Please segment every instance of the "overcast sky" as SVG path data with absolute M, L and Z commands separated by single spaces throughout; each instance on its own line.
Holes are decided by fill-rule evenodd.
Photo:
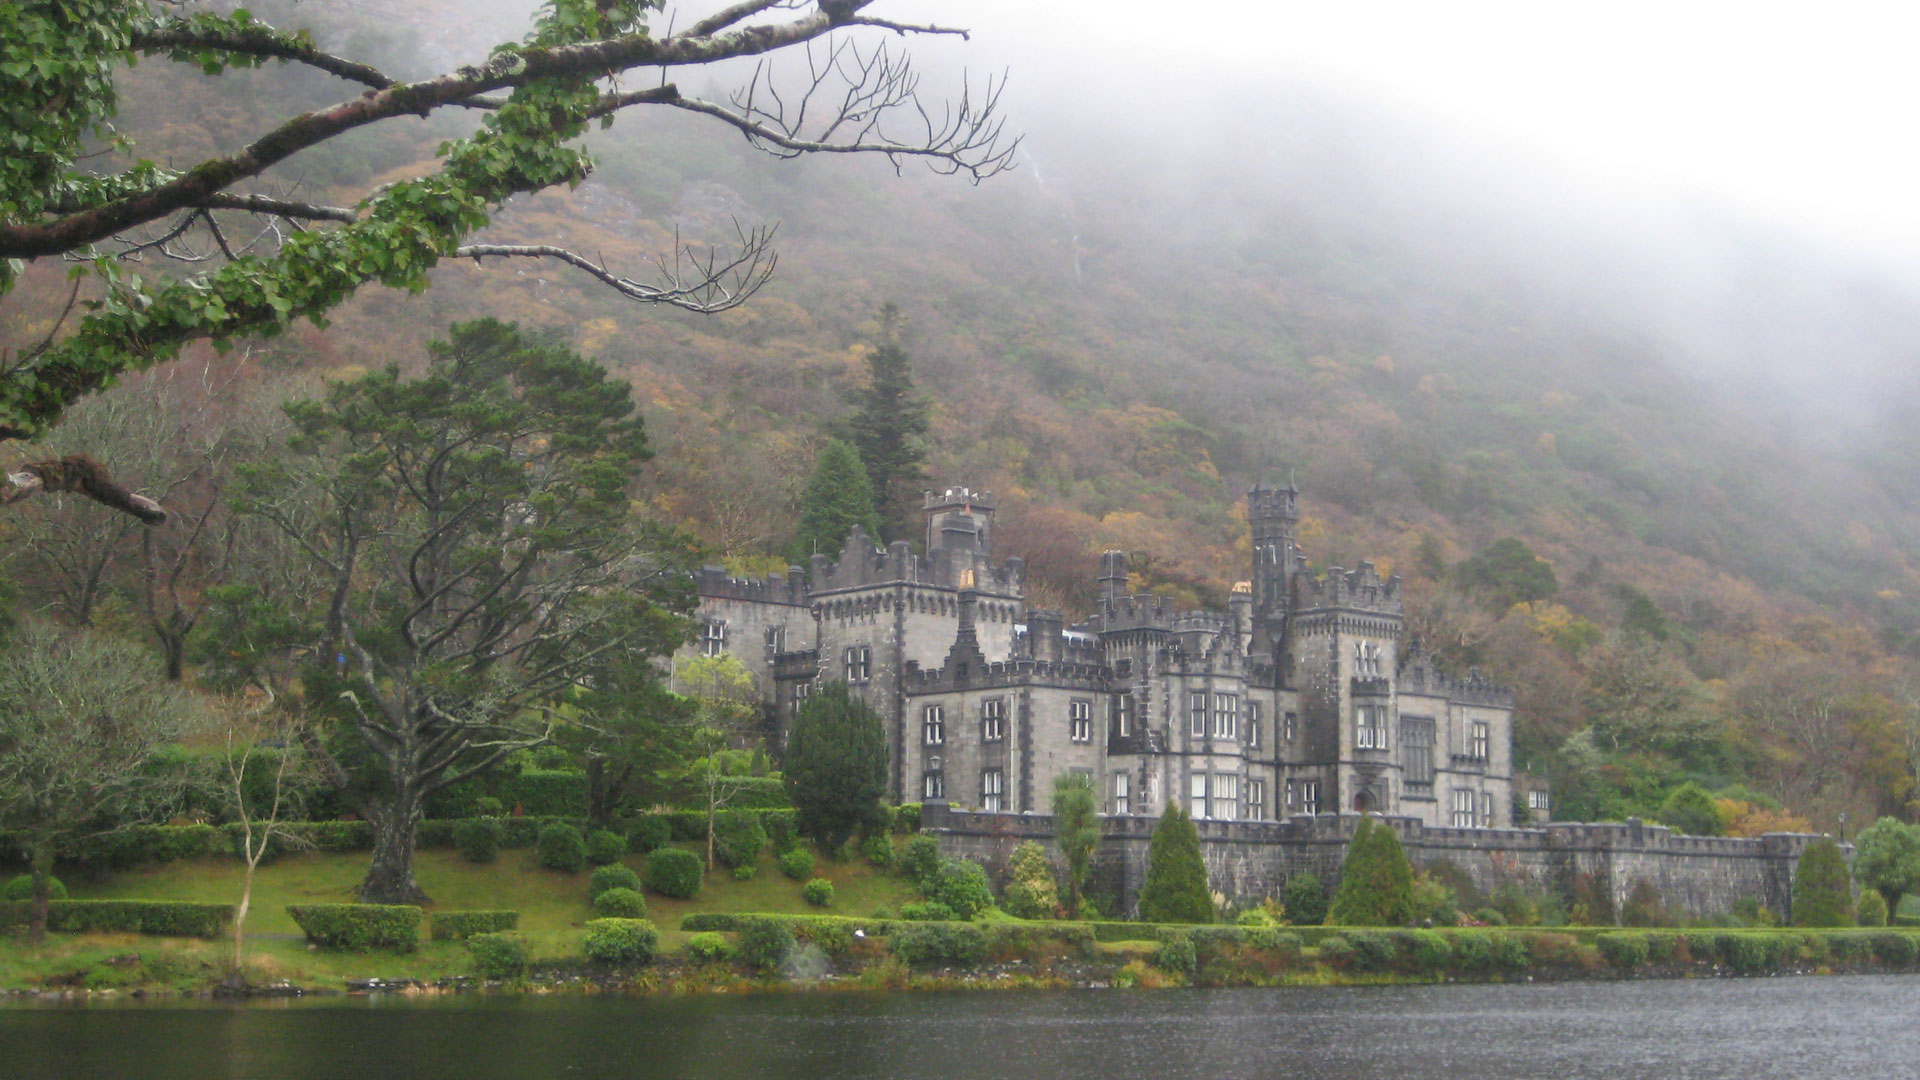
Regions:
M 956 52 L 976 69 L 1011 66 L 1016 86 L 1058 95 L 1078 72 L 1123 73 L 1144 92 L 1215 72 L 1276 75 L 1346 87 L 1378 102 L 1487 139 L 1528 147 L 1603 185 L 1709 197 L 1778 221 L 1910 256 L 1920 253 L 1920 62 L 1920 5 L 1820 3 L 1562 2 L 1352 2 L 1280 3 L 1189 0 L 1174 5 L 1131 0 L 885 0 L 870 11 L 970 26 L 976 37 Z

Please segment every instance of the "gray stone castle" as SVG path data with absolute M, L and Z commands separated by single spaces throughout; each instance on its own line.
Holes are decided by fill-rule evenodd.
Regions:
M 1173 800 L 1204 821 L 1277 821 L 1301 815 L 1374 811 L 1441 827 L 1510 827 L 1512 692 L 1478 678 L 1450 679 L 1416 646 L 1407 646 L 1399 578 L 1381 579 L 1370 563 L 1314 576 L 1296 542 L 1297 490 L 1258 485 L 1248 494 L 1253 553 L 1250 579 L 1233 586 L 1228 613 L 1170 611 L 1160 598 L 1130 593 L 1125 552 L 1101 555 L 1098 608 L 1081 624 L 1025 605 L 1023 560 L 993 558 L 993 497 L 961 488 L 926 495 L 924 555 L 903 541 L 881 549 L 856 528 L 836 560 L 821 554 L 781 578 L 742 581 L 712 567 L 699 574 L 701 634 L 692 654 L 733 654 L 757 677 L 776 738 L 783 737 L 799 707 L 822 681 L 843 680 L 883 718 L 888 731 L 892 796 L 903 801 L 943 802 L 980 812 L 1046 812 L 1053 779 L 1066 771 L 1092 775 L 1110 815 L 1155 817 Z

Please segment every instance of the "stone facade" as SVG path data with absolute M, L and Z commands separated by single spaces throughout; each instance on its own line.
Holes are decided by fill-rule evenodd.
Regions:
M 1637 880 L 1652 883 L 1669 909 L 1702 918 L 1729 912 L 1740 900 L 1752 897 L 1784 918 L 1788 915 L 1793 875 L 1804 848 L 1819 836 L 1771 833 L 1757 839 L 1688 837 L 1644 823 L 1556 824 L 1541 828 L 1434 828 L 1410 816 L 1381 818 L 1396 829 L 1413 865 L 1424 869 L 1446 862 L 1485 895 L 1510 882 L 1595 904 L 1594 918 L 1617 918 Z M 1274 822 L 1196 822 L 1212 889 L 1237 905 L 1279 896 L 1289 876 L 1311 871 L 1330 891 L 1336 887 L 1358 816 L 1329 814 Z M 1003 878 L 1014 847 L 1029 839 L 1050 846 L 1054 831 L 1051 817 L 1039 814 L 984 814 L 929 803 L 922 808 L 922 829 L 939 839 L 944 854 L 981 861 L 997 879 Z M 1088 889 L 1108 913 L 1133 916 L 1145 877 L 1152 820 L 1107 816 Z
M 737 655 L 759 680 L 777 744 L 803 700 L 824 680 L 845 680 L 888 725 L 892 796 L 903 801 L 941 801 L 986 812 L 1043 810 L 1055 777 L 1070 771 L 1091 774 L 1111 816 L 1151 821 L 1174 799 L 1202 821 L 1274 822 L 1300 814 L 1360 810 L 1403 816 L 1430 826 L 1492 828 L 1510 825 L 1512 693 L 1474 676 L 1449 678 L 1406 638 L 1399 579 L 1380 577 L 1371 564 L 1310 574 L 1295 539 L 1298 491 L 1291 487 L 1255 487 L 1248 495 L 1253 558 L 1249 580 L 1235 584 L 1227 612 L 1174 612 L 1158 597 L 1132 595 L 1124 552 L 1101 556 L 1098 607 L 1082 624 L 1025 605 L 1025 564 L 1017 558 L 994 561 L 992 496 L 962 488 L 927 494 L 924 554 L 902 541 L 880 549 L 857 528 L 838 555 L 763 581 L 741 581 L 710 568 L 698 577 L 703 637 L 691 650 Z

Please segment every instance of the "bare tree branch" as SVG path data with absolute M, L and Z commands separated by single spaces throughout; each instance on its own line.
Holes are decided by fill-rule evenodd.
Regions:
M 778 226 L 765 226 L 747 229 L 734 222 L 741 241 L 732 254 L 723 256 L 721 249 L 712 248 L 701 254 L 681 242 L 676 232 L 673 256 L 659 256 L 653 260 L 658 272 L 657 281 L 650 283 L 620 276 L 607 269 L 604 263 L 564 248 L 548 245 L 466 245 L 456 250 L 455 256 L 473 258 L 476 262 L 487 257 L 523 257 L 556 259 L 583 271 L 622 295 L 643 303 L 661 303 L 700 313 L 715 313 L 741 305 L 771 278 L 778 260 L 770 245 Z
M 0 493 L 0 504 L 10 503 L 45 492 L 73 492 L 134 516 L 150 525 L 157 525 L 167 520 L 168 512 L 151 499 L 136 493 L 114 481 L 106 468 L 86 455 L 70 455 L 61 459 L 26 463 L 5 476 L 9 486 Z

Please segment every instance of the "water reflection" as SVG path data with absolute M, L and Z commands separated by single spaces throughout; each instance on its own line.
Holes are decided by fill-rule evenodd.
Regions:
M 447 1076 L 470 1080 L 548 1077 L 694 1080 L 777 1077 L 805 1080 L 1015 1077 L 1162 1080 L 1187 1077 L 1295 1077 L 1448 1080 L 1477 1076 L 1571 1080 L 1677 1075 L 1704 1080 L 1885 1074 L 1889 1063 L 1920 1061 L 1920 1029 L 1907 1022 L 1920 1000 L 1920 979 L 1851 978 L 1257 991 L 778 995 L 670 1000 L 541 999 L 343 1000 L 223 1006 L 0 1007 L 0 1078 L 128 1077 L 265 1080 Z

